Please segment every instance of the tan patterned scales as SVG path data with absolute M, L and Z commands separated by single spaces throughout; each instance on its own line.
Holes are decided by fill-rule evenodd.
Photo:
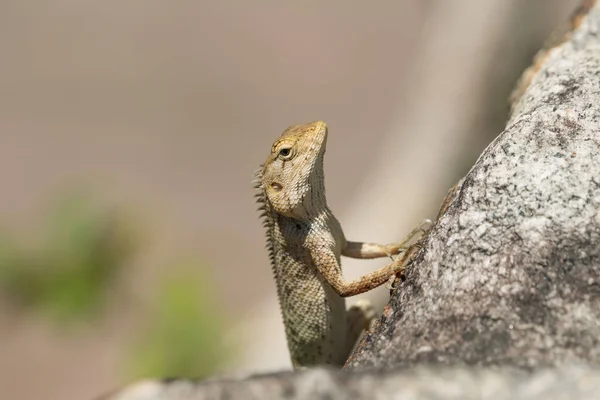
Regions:
M 325 194 L 323 163 L 328 131 L 325 122 L 317 121 L 310 124 L 289 126 L 272 146 L 270 154 L 265 162 L 257 172 L 257 197 L 267 231 L 267 245 L 273 270 L 292 363 L 295 369 L 323 364 L 342 366 L 345 362 L 361 334 L 376 315 L 370 303 L 363 301 L 346 310 L 344 298 L 362 293 L 384 284 L 398 272 L 402 271 L 409 253 L 405 247 L 409 240 L 424 229 L 424 224 L 415 230 L 402 242 L 386 245 L 347 241 L 338 221 L 327 206 Z M 394 262 L 349 283 L 342 278 L 340 255 L 355 258 L 368 258 L 387 257 L 403 253 Z

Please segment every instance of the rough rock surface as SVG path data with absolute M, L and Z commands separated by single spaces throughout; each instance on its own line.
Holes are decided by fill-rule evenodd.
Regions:
M 233 380 L 142 382 L 112 396 L 110 400 L 193 400 L 219 398 L 351 399 L 355 398 L 452 399 L 600 399 L 600 165 L 600 7 L 596 4 L 563 44 L 551 49 L 516 105 L 504 132 L 490 145 L 456 189 L 447 208 L 437 222 L 374 330 L 364 338 L 343 371 L 320 369 L 298 373 L 283 373 Z
M 594 400 L 600 398 L 600 370 L 591 370 L 579 367 L 570 367 L 559 370 L 538 371 L 531 376 L 519 371 L 472 370 L 463 368 L 421 368 L 408 372 L 389 371 L 351 372 L 317 369 L 294 374 L 290 372 L 262 376 L 246 380 L 193 382 L 179 381 L 169 383 L 151 382 L 139 382 L 110 400 L 198 400 L 221 399 L 293 399 L 320 400 L 352 399 L 455 400 L 517 400 L 534 399 L 557 400 Z
M 567 362 L 600 362 L 600 37 L 600 8 L 595 6 L 569 41 L 551 51 L 545 63 L 517 104 L 504 132 L 486 149 L 472 169 L 460 183 L 446 212 L 438 221 L 417 260 L 410 266 L 406 280 L 394 295 L 378 328 L 363 341 L 361 348 L 346 366 L 353 368 L 376 366 L 411 366 L 425 363 L 483 365 L 509 365 L 521 367 L 553 366 Z

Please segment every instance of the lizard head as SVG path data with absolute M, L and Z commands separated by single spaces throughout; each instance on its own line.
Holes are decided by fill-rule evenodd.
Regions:
M 309 211 L 313 212 L 325 205 L 325 193 L 323 173 L 323 157 L 325 152 L 327 136 L 327 125 L 322 121 L 317 121 L 308 124 L 291 126 L 285 130 L 274 144 L 260 174 L 260 180 L 259 184 L 268 202 L 277 213 L 289 217 L 300 219 L 308 217 Z

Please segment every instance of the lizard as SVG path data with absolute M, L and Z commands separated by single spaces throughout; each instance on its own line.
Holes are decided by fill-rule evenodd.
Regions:
M 289 126 L 274 143 L 266 160 L 255 173 L 256 197 L 267 234 L 267 247 L 276 285 L 292 366 L 296 370 L 322 364 L 342 367 L 360 337 L 377 315 L 369 302 L 361 301 L 346 310 L 345 297 L 357 295 L 392 281 L 404 268 L 412 247 L 405 246 L 431 222 L 426 220 L 399 243 L 383 244 L 347 241 L 340 224 L 327 205 L 325 193 L 323 163 L 329 127 L 322 120 L 311 123 Z M 343 280 L 340 255 L 348 257 L 366 259 L 399 255 L 392 263 L 350 282 Z

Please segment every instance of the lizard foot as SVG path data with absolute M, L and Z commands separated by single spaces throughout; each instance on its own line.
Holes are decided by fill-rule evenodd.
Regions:
M 347 310 L 346 320 L 347 322 L 345 348 L 345 352 L 348 356 L 354 349 L 363 333 L 369 330 L 373 325 L 377 319 L 378 315 L 371 303 L 371 302 L 365 299 L 360 299 Z
M 415 244 L 409 245 L 409 244 L 414 238 L 420 235 L 425 235 L 431 228 L 433 224 L 430 219 L 425 219 L 407 235 L 403 240 L 398 243 L 392 243 L 385 246 L 386 247 L 385 251 L 388 256 L 393 259 L 392 255 L 398 255 L 398 258 L 402 257 L 402 253 L 408 252 Z

